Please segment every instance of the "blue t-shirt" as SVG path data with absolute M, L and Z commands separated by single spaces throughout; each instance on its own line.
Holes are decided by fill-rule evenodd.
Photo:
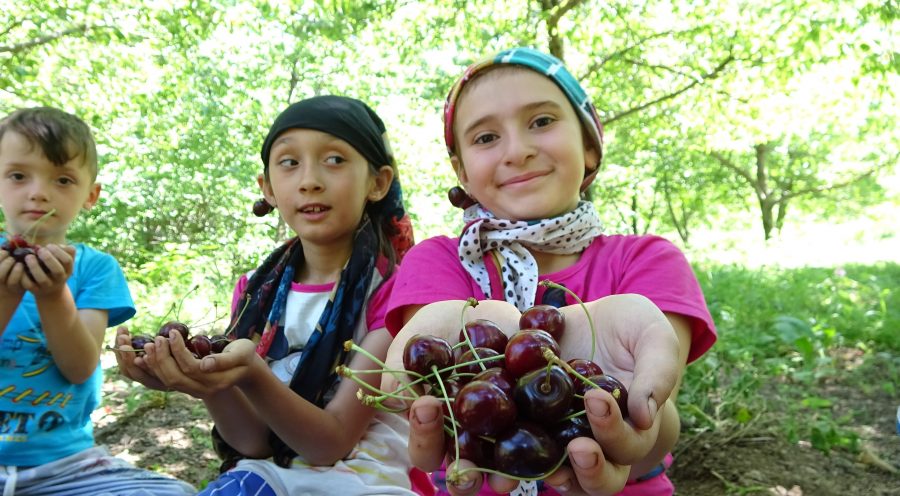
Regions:
M 91 412 L 99 405 L 103 371 L 99 364 L 91 377 L 82 384 L 73 384 L 64 377 L 56 366 L 48 349 L 33 294 L 27 291 L 0 339 L 0 465 L 33 466 L 45 464 L 94 446 Z M 124 322 L 134 315 L 135 309 L 124 275 L 117 261 L 110 255 L 77 243 L 73 273 L 67 282 L 78 309 L 107 310 L 109 328 Z

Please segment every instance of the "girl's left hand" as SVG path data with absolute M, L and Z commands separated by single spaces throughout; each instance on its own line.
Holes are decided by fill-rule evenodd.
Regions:
M 228 345 L 222 353 L 198 359 L 188 350 L 180 333 L 174 330 L 168 339 L 160 336 L 156 337 L 153 343 L 146 344 L 144 348 L 145 354 L 143 361 L 156 377 L 169 388 L 203 399 L 221 391 L 239 385 L 248 378 L 254 367 L 266 367 L 264 362 L 255 352 L 256 345 L 252 341 L 245 339 L 238 339 Z

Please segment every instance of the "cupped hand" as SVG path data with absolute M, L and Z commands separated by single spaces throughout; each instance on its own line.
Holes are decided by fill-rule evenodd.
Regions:
M 153 372 L 144 362 L 143 357 L 134 352 L 134 348 L 131 346 L 132 336 L 126 326 L 118 326 L 115 338 L 115 354 L 119 372 L 126 377 L 141 384 L 150 389 L 165 391 L 169 389 Z
M 20 298 L 24 294 L 25 290 L 22 286 L 21 281 L 23 277 L 27 277 L 24 270 L 24 264 L 17 263 L 14 257 L 6 250 L 0 249 L 0 296 L 16 298 Z
M 180 332 L 171 332 L 168 338 L 157 336 L 153 342 L 145 345 L 145 356 L 142 360 L 159 380 L 169 388 L 203 399 L 229 388 L 239 385 L 248 380 L 254 370 L 267 367 L 255 351 L 255 345 L 252 341 L 245 339 L 236 340 L 229 344 L 222 353 L 198 359 L 188 350 Z
M 548 483 L 570 494 L 606 495 L 620 491 L 627 480 L 632 464 L 644 459 L 656 443 L 660 424 L 657 412 L 668 399 L 684 367 L 679 355 L 678 338 L 664 314 L 646 298 L 636 295 L 615 295 L 585 304 L 561 309 L 566 317 L 566 331 L 559 343 L 562 359 L 587 358 L 597 362 L 606 373 L 620 379 L 629 390 L 628 421 L 610 393 L 597 389 L 586 393 L 586 411 L 595 438 L 577 438 L 566 447 L 573 467 L 564 467 L 545 478 Z M 443 417 L 434 409 L 440 407 L 440 399 L 424 397 L 411 404 L 409 452 L 413 464 L 425 471 L 437 469 L 445 455 Z M 406 342 L 414 335 L 425 333 L 440 336 L 453 344 L 457 342 L 461 323 L 459 302 L 442 302 L 423 307 L 410 319 L 392 343 L 386 362 L 389 368 L 402 370 L 402 353 Z M 504 302 L 489 301 L 467 311 L 465 321 L 480 318 L 493 319 L 509 336 L 518 329 L 518 309 Z M 404 380 L 391 374 L 385 374 L 382 384 L 384 391 L 394 391 Z M 491 475 L 488 479 L 495 490 L 507 490 L 515 481 Z M 474 494 L 472 488 L 451 488 L 451 494 Z M 596 330 L 592 341 L 591 322 Z M 472 483 L 480 487 L 480 477 Z
M 23 288 L 33 293 L 37 299 L 46 296 L 52 296 L 57 294 L 65 288 L 67 281 L 74 269 L 74 261 L 76 250 L 74 246 L 66 245 L 51 244 L 37 248 L 36 254 L 26 255 L 24 262 L 31 276 L 22 276 L 21 283 Z

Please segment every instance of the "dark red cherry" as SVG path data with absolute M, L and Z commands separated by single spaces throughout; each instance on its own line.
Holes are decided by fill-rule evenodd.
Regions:
M 535 424 L 527 422 L 517 422 L 513 428 L 509 429 L 497 437 L 494 447 L 494 462 L 497 470 L 513 476 L 530 478 L 544 476 L 562 459 L 562 450 L 544 430 Z
M 614 397 L 621 412 L 623 418 L 628 418 L 628 393 L 626 388 L 623 383 L 613 376 L 606 374 L 602 374 L 589 377 L 589 380 L 600 388 L 608 392 Z M 582 396 L 593 387 L 584 384 Z
M 510 338 L 504 352 L 506 368 L 515 379 L 531 371 L 546 366 L 548 362 L 543 355 L 543 348 L 548 348 L 558 356 L 560 352 L 558 344 L 549 333 L 541 330 L 520 330 Z
M 195 335 L 189 339 L 186 345 L 189 350 L 198 358 L 202 358 L 211 354 L 212 352 L 212 342 L 209 337 L 202 335 Z
M 506 393 L 508 396 L 512 397 L 516 381 L 505 368 L 495 366 L 482 371 L 472 378 L 472 381 L 483 380 L 493 383 Z
M 210 337 L 211 345 L 211 353 L 215 354 L 223 352 L 225 348 L 231 341 L 225 336 L 220 334 Z
M 479 347 L 472 350 L 465 351 L 454 361 L 457 366 L 454 372 L 464 376 L 473 376 L 491 367 L 502 367 L 504 355 L 490 348 Z M 480 363 L 472 363 L 476 360 L 487 360 Z
M 448 192 L 448 198 L 451 204 L 455 207 L 463 209 L 468 208 L 476 203 L 463 189 L 457 186 L 453 186 Z
M 132 336 L 131 343 L 131 347 L 135 350 L 144 350 L 144 345 L 148 343 L 153 342 L 153 338 L 146 335 L 139 334 Z
M 573 384 L 567 373 L 560 367 L 555 365 L 531 371 L 518 379 L 515 390 L 514 396 L 519 418 L 530 420 L 543 425 L 554 424 L 564 417 L 569 408 L 574 396 L 574 389 Z
M 450 410 L 455 399 L 463 385 L 457 379 L 442 379 L 443 389 L 442 391 L 440 384 L 433 384 L 429 393 L 437 398 L 442 402 L 443 414 L 446 418 L 450 416 Z M 444 396 L 444 392 L 446 392 L 446 397 Z
M 459 343 L 465 342 L 466 334 L 474 347 L 481 347 L 490 348 L 502 354 L 508 342 L 508 338 L 494 322 L 486 319 L 476 319 L 465 324 L 464 329 L 459 332 Z M 460 347 L 464 350 L 469 349 L 468 345 L 464 345 Z
M 487 381 L 473 381 L 464 386 L 456 396 L 453 406 L 454 414 L 462 429 L 472 433 L 487 436 L 493 436 L 509 428 L 516 421 L 516 408 L 512 399 L 497 386 Z
M 572 440 L 578 437 L 594 437 L 589 423 L 585 415 L 579 415 L 574 417 L 566 418 L 546 428 L 547 432 L 560 448 L 564 450 Z
M 586 359 L 575 358 L 567 361 L 568 365 L 583 377 L 589 377 L 595 375 L 599 375 L 603 374 L 602 368 L 596 363 Z M 574 383 L 579 383 L 583 381 L 576 376 L 571 374 L 570 374 L 570 376 Z
M 258 217 L 262 217 L 272 212 L 273 208 L 265 199 L 260 199 L 253 203 L 252 209 L 253 213 Z
M 412 337 L 405 345 L 403 356 L 404 369 L 426 376 L 432 374 L 432 367 L 439 369 L 443 369 L 449 367 L 452 363 L 452 352 L 451 347 L 447 341 L 436 336 L 420 334 Z
M 555 340 L 559 341 L 563 336 L 565 329 L 565 320 L 563 315 L 559 309 L 553 306 L 540 304 L 533 306 L 525 311 L 520 317 L 519 324 L 519 329 L 539 329 L 548 332 Z
M 189 329 L 187 325 L 180 322 L 174 321 L 169 321 L 162 325 L 158 331 L 157 335 L 162 337 L 169 338 L 170 334 L 169 335 L 170 331 L 178 331 L 182 336 L 183 340 L 187 343 L 189 339 Z
M 493 467 L 493 443 L 479 436 L 464 430 L 459 430 L 457 440 L 449 438 L 447 454 L 451 460 L 456 460 L 456 454 L 455 445 L 459 443 L 459 458 L 471 461 L 480 468 L 489 468 Z

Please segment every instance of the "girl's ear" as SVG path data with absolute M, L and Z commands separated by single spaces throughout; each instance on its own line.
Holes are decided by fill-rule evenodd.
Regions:
M 392 167 L 388 165 L 384 165 L 379 169 L 374 177 L 374 180 L 367 196 L 367 199 L 372 202 L 377 202 L 386 196 L 392 183 L 394 176 L 394 171 Z
M 271 185 L 266 178 L 264 174 L 259 174 L 257 177 L 257 182 L 264 197 L 267 202 L 273 207 L 277 206 L 274 195 Z
M 450 157 L 451 164 L 457 176 L 459 183 L 465 187 L 467 184 L 468 180 L 464 165 L 462 163 L 458 155 L 454 155 Z
M 601 158 L 600 153 L 596 150 L 594 146 L 585 141 L 585 149 L 584 153 L 585 167 L 588 173 L 593 172 L 599 167 L 600 159 Z
M 96 203 L 99 197 L 102 188 L 100 184 L 95 182 L 91 185 L 89 193 L 87 198 L 81 207 L 85 210 L 90 210 Z

